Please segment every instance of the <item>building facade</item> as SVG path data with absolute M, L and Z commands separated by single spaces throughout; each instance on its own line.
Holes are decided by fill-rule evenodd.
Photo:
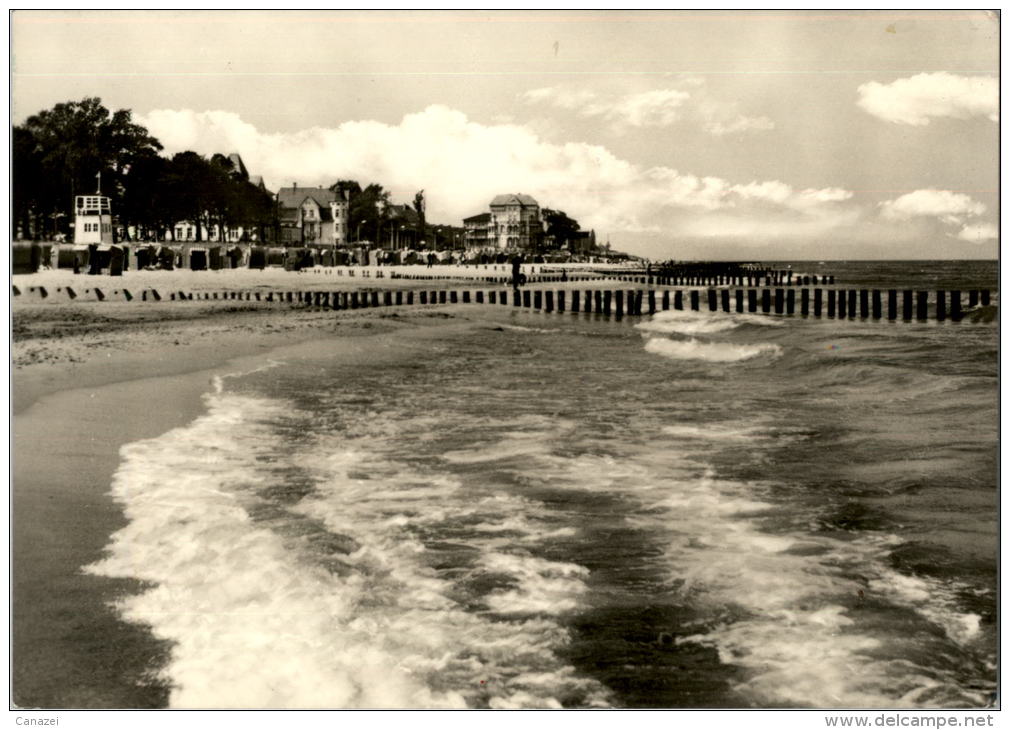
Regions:
M 114 243 L 113 228 L 110 198 L 102 195 L 75 196 L 74 244 L 110 244 Z
M 300 187 L 295 183 L 292 187 L 281 188 L 277 194 L 279 231 L 279 241 L 282 245 L 293 246 L 313 246 L 345 247 L 348 243 L 349 215 L 349 203 L 346 196 L 327 189 L 314 187 Z
M 538 250 L 542 241 L 543 227 L 540 215 L 540 207 L 536 200 L 522 193 L 498 195 L 490 203 L 490 221 L 489 228 L 495 247 L 500 249 L 530 251 Z
M 482 250 L 494 247 L 494 245 L 490 231 L 491 219 L 491 213 L 482 213 L 464 219 L 464 240 L 465 248 L 470 249 L 478 249 Z
M 543 245 L 544 227 L 538 202 L 529 195 L 518 193 L 497 195 L 489 204 L 490 212 L 478 214 L 464 219 L 464 238 L 466 248 L 472 250 L 502 250 L 528 252 L 538 252 Z

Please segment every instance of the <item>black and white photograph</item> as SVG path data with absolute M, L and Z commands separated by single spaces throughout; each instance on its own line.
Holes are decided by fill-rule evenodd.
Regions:
M 10 10 L 10 724 L 118 728 L 161 720 L 219 727 L 232 713 L 114 713 L 106 711 L 581 710 L 574 722 L 614 721 L 608 710 L 667 710 L 650 721 L 689 729 L 783 719 L 779 727 L 999 727 L 999 402 L 1000 10 Z M 319 723 L 372 722 L 376 714 L 337 713 Z M 316 717 L 294 712 L 262 715 L 274 726 Z

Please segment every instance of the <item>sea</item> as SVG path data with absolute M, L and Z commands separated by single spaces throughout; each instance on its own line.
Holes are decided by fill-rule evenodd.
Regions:
M 623 319 L 472 305 L 447 309 L 434 338 L 408 326 L 380 340 L 375 358 L 335 358 L 340 341 L 289 355 L 277 350 L 256 367 L 220 372 L 205 397 L 205 412 L 192 422 L 154 438 L 125 445 L 110 490 L 129 519 L 90 574 L 138 579 L 144 588 L 116 602 L 121 619 L 146 627 L 171 649 L 146 680 L 166 683 L 173 708 L 974 708 L 998 706 L 997 666 L 998 432 L 998 324 L 903 322 L 674 311 Z M 784 262 L 798 272 L 835 274 L 838 287 L 996 289 L 996 262 Z

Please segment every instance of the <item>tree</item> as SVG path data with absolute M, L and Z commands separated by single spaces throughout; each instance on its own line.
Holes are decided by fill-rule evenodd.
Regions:
M 104 187 L 103 192 L 114 198 L 116 203 L 121 200 L 130 164 L 141 155 L 162 150 L 162 145 L 141 126 L 133 123 L 129 109 L 111 113 L 102 105 L 100 98 L 90 97 L 78 102 L 60 103 L 27 119 L 22 128 L 35 139 L 39 174 L 48 178 L 44 199 L 37 202 L 45 213 L 70 214 L 74 196 L 94 191 L 99 173 Z
M 389 203 L 389 194 L 378 184 L 370 184 L 362 190 L 355 181 L 341 181 L 353 183 L 353 187 L 344 188 L 352 192 L 348 213 L 349 231 L 356 231 L 356 236 L 360 241 L 360 233 L 362 229 L 375 232 L 375 241 L 378 242 L 382 226 L 385 219 L 386 209 Z M 359 191 L 354 194 L 355 187 Z
M 423 241 L 425 237 L 425 207 L 424 190 L 422 189 L 415 194 L 414 201 L 414 208 L 417 214 L 417 238 L 418 242 Z
M 175 221 L 171 219 L 166 194 L 166 187 L 170 165 L 169 161 L 153 152 L 149 151 L 135 157 L 130 164 L 124 176 L 124 187 L 117 213 L 128 238 L 130 225 L 136 227 L 141 238 L 145 238 L 143 230 L 153 230 L 155 239 L 160 241 L 164 229 L 172 225 Z
M 202 228 L 209 202 L 215 193 L 215 174 L 208 161 L 197 153 L 191 151 L 179 152 L 172 157 L 165 179 L 165 208 L 171 219 L 176 222 L 184 220 L 193 222 L 196 228 L 196 241 L 203 241 Z
M 205 204 L 208 218 L 208 228 L 212 222 L 217 225 L 220 241 L 224 241 L 227 237 L 226 233 L 229 229 L 242 223 L 244 215 L 243 191 L 240 186 L 244 181 L 240 171 L 236 169 L 231 159 L 224 154 L 214 153 L 209 162 Z
M 242 188 L 243 213 L 245 217 L 243 225 L 244 237 L 248 238 L 248 230 L 255 228 L 258 233 L 258 241 L 263 242 L 267 240 L 267 228 L 273 229 L 276 224 L 276 207 L 274 198 L 262 188 L 246 181 Z
M 348 198 L 351 199 L 362 192 L 360 185 L 357 181 L 351 180 L 339 180 L 328 188 L 329 190 L 343 196 L 344 192 L 348 193 Z
M 12 208 L 15 232 L 19 229 L 22 237 L 38 238 L 42 232 L 41 219 L 43 210 L 54 197 L 51 178 L 43 173 L 41 148 L 33 133 L 25 127 L 15 126 L 12 131 Z
M 560 249 L 569 241 L 573 240 L 580 229 L 579 223 L 566 215 L 563 211 L 544 208 L 542 212 L 542 217 L 546 225 L 545 237 L 553 241 L 553 248 Z

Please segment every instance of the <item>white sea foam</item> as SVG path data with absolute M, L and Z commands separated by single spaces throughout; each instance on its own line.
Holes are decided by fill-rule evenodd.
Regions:
M 717 333 L 735 329 L 743 325 L 774 327 L 780 327 L 784 324 L 783 320 L 764 315 L 718 312 L 707 312 L 688 310 L 669 310 L 655 313 L 650 318 L 634 326 L 640 331 L 667 334 L 700 335 Z
M 873 601 L 908 607 L 924 618 L 963 640 L 972 636 L 978 617 L 957 611 L 948 588 L 920 579 L 901 576 L 888 567 L 888 554 L 902 542 L 894 536 L 876 533 L 846 540 L 800 530 L 769 532 L 763 526 L 777 519 L 782 508 L 766 496 L 767 485 L 724 480 L 676 451 L 654 450 L 633 461 L 586 455 L 570 460 L 557 459 L 542 478 L 609 494 L 622 492 L 642 502 L 642 509 L 626 519 L 631 526 L 666 535 L 666 557 L 670 586 L 704 614 L 696 633 L 679 636 L 678 641 L 712 646 L 722 662 L 744 670 L 737 690 L 758 705 L 903 707 L 964 705 L 981 701 L 981 694 L 958 686 L 933 669 L 913 664 L 903 657 L 916 655 L 920 635 L 906 639 L 878 625 L 860 597 L 861 590 Z M 709 432 L 710 444 L 745 444 L 752 434 L 728 425 Z M 705 428 L 691 433 L 692 437 L 705 438 Z
M 668 435 L 683 438 L 707 441 L 711 440 L 728 441 L 750 441 L 760 437 L 764 434 L 760 428 L 751 426 L 713 425 L 685 425 L 662 426 L 662 432 Z
M 661 429 L 664 434 L 683 440 L 696 441 L 702 444 L 710 442 L 734 442 L 759 444 L 770 442 L 781 444 L 808 438 L 810 433 L 798 428 L 776 427 L 770 424 L 752 425 L 745 425 L 738 423 L 719 423 L 717 424 L 680 424 L 663 426 Z
M 557 328 L 547 328 L 529 327 L 517 325 L 503 324 L 496 325 L 502 328 L 502 329 L 521 332 L 528 332 L 544 334 L 555 333 L 561 331 Z
M 940 692 L 935 671 L 908 665 L 904 657 L 919 648 L 912 637 L 904 647 L 901 638 L 863 622 L 861 590 L 872 600 L 907 606 L 949 631 L 972 620 L 956 613 L 941 595 L 915 579 L 903 579 L 887 567 L 887 554 L 901 541 L 890 535 L 873 535 L 845 541 L 822 535 L 793 532 L 770 534 L 761 529 L 761 520 L 774 514 L 777 508 L 754 494 L 756 486 L 708 477 L 678 483 L 652 505 L 663 525 L 675 536 L 667 553 L 671 576 L 696 606 L 709 605 L 715 616 L 728 611 L 733 618 L 724 622 L 710 621 L 702 632 L 678 640 L 708 645 L 717 650 L 721 661 L 747 670 L 738 690 L 760 704 L 887 707 L 914 706 L 951 706 L 971 701 L 969 693 L 948 682 Z M 707 529 L 701 534 L 690 526 L 704 521 Z
M 442 457 L 445 461 L 458 464 L 473 464 L 510 459 L 518 457 L 528 457 L 547 453 L 552 445 L 541 437 L 521 434 L 512 434 L 504 437 L 499 443 L 487 444 L 485 448 L 448 451 L 443 453 Z
M 760 357 L 778 358 L 782 353 L 782 349 L 779 345 L 770 343 L 754 344 L 737 344 L 718 342 L 703 342 L 692 338 L 686 341 L 652 337 L 647 340 L 645 347 L 646 351 L 675 360 L 701 360 L 709 362 L 722 363 L 738 362 Z
M 722 318 L 709 317 L 669 318 L 661 318 L 658 313 L 649 321 L 645 321 L 635 325 L 635 329 L 646 332 L 692 335 L 717 333 L 737 328 L 740 324 L 728 317 Z
M 425 549 L 408 527 L 438 519 L 453 520 L 474 510 L 502 507 L 454 497 L 460 486 L 450 478 L 425 479 L 385 460 L 368 438 L 312 442 L 314 464 L 306 475 L 315 490 L 285 508 L 263 493 L 297 474 L 306 455 L 295 452 L 272 431 L 273 425 L 298 416 L 291 404 L 220 392 L 208 398 L 209 413 L 186 427 L 122 448 L 122 463 L 114 478 L 113 492 L 130 522 L 114 536 L 105 559 L 87 569 L 95 574 L 141 579 L 153 587 L 118 603 L 125 619 L 150 625 L 155 635 L 173 643 L 165 673 L 173 707 L 461 707 L 483 703 L 491 706 L 554 707 L 574 692 L 582 705 L 605 706 L 607 693 L 592 681 L 578 677 L 551 650 L 567 641 L 566 631 L 547 617 L 572 606 L 584 588 L 580 566 L 493 552 L 493 533 L 477 570 L 493 568 L 513 576 L 513 587 L 492 592 L 490 601 L 517 618 L 509 622 L 490 621 L 459 606 L 450 595 L 451 585 L 425 564 Z M 311 547 L 310 535 L 338 540 L 336 553 Z M 528 677 L 554 676 L 556 680 L 539 686 Z
M 979 637 L 981 621 L 980 615 L 961 611 L 957 608 L 955 595 L 958 589 L 965 587 L 958 584 L 943 583 L 926 577 L 905 575 L 886 568 L 880 570 L 868 583 L 869 587 L 875 594 L 885 596 L 892 602 L 912 609 L 942 629 L 952 641 L 963 646 L 968 645 Z
M 581 566 L 538 558 L 534 556 L 498 552 L 484 555 L 481 564 L 487 571 L 505 573 L 518 580 L 517 587 L 493 592 L 487 598 L 488 605 L 495 613 L 512 614 L 559 614 L 573 610 L 578 604 L 578 597 L 587 590 L 584 581 L 590 572 Z
M 576 696 L 579 705 L 604 706 L 607 691 L 558 657 L 570 638 L 564 619 L 595 601 L 588 569 L 538 549 L 551 540 L 571 541 L 584 527 L 553 517 L 528 484 L 605 493 L 641 506 L 613 519 L 661 538 L 669 588 L 706 617 L 678 641 L 710 645 L 724 663 L 741 669 L 738 691 L 759 705 L 904 706 L 968 704 L 967 694 L 946 682 L 940 671 L 913 664 L 895 632 L 863 617 L 857 592 L 918 614 L 964 645 L 979 638 L 979 617 L 959 611 L 949 585 L 891 571 L 886 556 L 900 541 L 888 535 L 836 537 L 788 527 L 767 528 L 782 507 L 761 484 L 719 479 L 705 468 L 705 451 L 805 437 L 769 422 L 666 425 L 657 443 L 621 443 L 618 450 L 567 456 L 552 441 L 575 425 L 546 415 L 468 420 L 466 445 L 416 465 L 404 452 L 404 438 L 423 439 L 444 423 L 430 415 L 342 413 L 346 428 L 336 435 L 309 431 L 296 445 L 274 426 L 304 417 L 290 403 L 232 395 L 222 390 L 208 399 L 209 413 L 188 427 L 126 447 L 113 489 L 130 519 L 94 572 L 149 581 L 152 588 L 119 604 L 127 619 L 147 623 L 174 647 L 165 671 L 175 707 L 556 707 Z M 502 471 L 524 476 L 517 487 L 505 489 L 491 480 Z M 299 486 L 286 503 L 268 496 L 269 489 Z M 438 569 L 449 553 L 451 570 Z

